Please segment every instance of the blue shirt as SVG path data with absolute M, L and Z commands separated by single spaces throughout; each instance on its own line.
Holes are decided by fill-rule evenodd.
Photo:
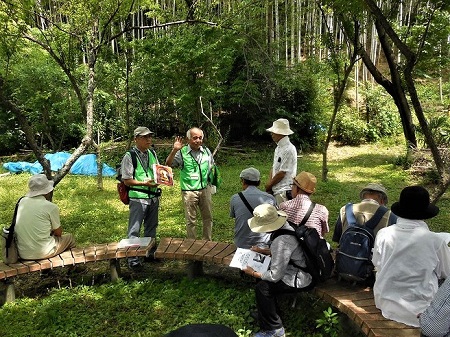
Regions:
M 252 246 L 262 243 L 268 243 L 270 234 L 265 233 L 255 233 L 251 231 L 247 222 L 253 215 L 244 204 L 238 194 L 234 194 L 230 201 L 230 216 L 235 219 L 234 243 L 237 247 L 249 249 Z M 261 204 L 270 204 L 276 206 L 276 199 L 271 195 L 258 189 L 256 186 L 249 186 L 242 192 L 252 208 L 254 208 Z

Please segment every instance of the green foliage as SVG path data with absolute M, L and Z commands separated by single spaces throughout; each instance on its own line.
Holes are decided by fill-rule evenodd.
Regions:
M 338 114 L 336 118 L 334 130 L 334 139 L 343 145 L 351 145 L 353 146 L 362 144 L 364 142 L 366 134 L 366 123 L 359 118 L 358 113 L 354 110 L 350 108 L 342 108 Z
M 237 50 L 242 40 L 231 31 L 222 31 L 217 28 L 199 25 L 176 27 L 171 34 L 162 38 L 143 40 L 139 45 L 139 53 L 135 56 L 139 60 L 135 65 L 131 80 L 133 111 L 137 124 L 152 125 L 157 131 L 159 136 L 171 136 L 177 133 L 183 133 L 193 125 L 202 126 L 206 119 L 201 114 L 201 102 L 205 114 L 210 115 L 210 111 L 215 112 L 220 110 L 220 103 L 223 98 L 223 84 L 226 80 Z
M 340 328 L 338 316 L 338 313 L 334 312 L 333 311 L 331 307 L 327 308 L 329 309 L 323 311 L 323 317 L 316 320 L 317 324 L 316 328 L 322 328 L 320 329 L 324 331 L 326 337 L 327 336 L 332 337 L 336 337 L 340 336 Z
M 397 109 L 392 101 L 391 97 L 386 94 L 380 87 L 377 87 L 372 89 L 368 88 L 365 91 L 365 98 L 366 100 L 365 105 L 366 111 L 365 118 L 367 123 L 366 138 L 368 142 L 374 142 L 384 138 L 393 136 L 399 134 L 401 131 L 400 124 L 400 120 Z
M 78 143 L 82 133 L 83 118 L 79 113 L 79 105 L 63 72 L 58 68 L 46 52 L 32 44 L 27 44 L 17 51 L 9 63 L 9 71 L 6 84 L 7 88 L 19 107 L 23 109 L 28 121 L 33 127 L 37 134 L 37 141 L 43 147 L 55 151 L 73 146 Z M 9 112 L 0 109 L 0 114 L 7 114 L 8 117 L 1 120 L 8 121 L 10 133 L 17 135 L 17 121 Z M 16 137 L 21 143 L 22 147 L 26 147 L 22 137 Z M 12 147 L 6 154 L 10 154 L 17 147 Z

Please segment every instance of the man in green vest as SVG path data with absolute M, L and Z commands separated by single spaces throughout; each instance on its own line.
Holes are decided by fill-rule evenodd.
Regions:
M 211 186 L 208 182 L 208 175 L 210 170 L 214 163 L 212 155 L 209 149 L 202 145 L 204 137 L 202 129 L 194 127 L 187 131 L 187 136 L 188 144 L 184 145 L 182 137 L 176 137 L 173 148 L 166 160 L 166 165 L 180 168 L 180 183 L 185 212 L 187 234 L 187 238 L 196 239 L 196 225 L 197 209 L 199 210 L 202 218 L 203 226 L 203 232 L 202 239 L 212 241 L 212 209 Z
M 131 150 L 127 151 L 122 160 L 121 165 L 122 180 L 128 186 L 130 199 L 129 208 L 128 238 L 134 238 L 139 237 L 142 222 L 144 226 L 144 236 L 155 238 L 158 224 L 158 215 L 160 191 L 154 182 L 153 169 L 153 164 L 159 163 L 155 152 L 151 149 L 152 141 L 151 135 L 154 134 L 148 128 L 140 126 L 134 130 L 134 137 L 135 145 Z M 128 266 L 132 269 L 137 269 L 142 267 L 141 263 L 138 257 L 128 258 Z

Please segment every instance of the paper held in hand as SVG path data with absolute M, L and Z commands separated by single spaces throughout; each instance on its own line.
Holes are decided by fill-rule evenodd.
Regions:
M 241 270 L 248 266 L 252 268 L 257 272 L 262 273 L 268 270 L 271 258 L 269 256 L 255 252 L 249 249 L 236 248 L 237 249 L 230 264 L 230 267 L 240 268 Z
M 117 247 L 119 248 L 136 247 L 141 247 L 139 246 L 145 247 L 149 245 L 152 239 L 151 237 L 136 237 L 138 238 L 123 239 L 120 241 Z
M 173 186 L 173 172 L 171 167 L 163 165 L 158 164 L 154 164 L 153 167 L 153 171 L 154 179 L 157 184 L 160 184 L 169 186 Z

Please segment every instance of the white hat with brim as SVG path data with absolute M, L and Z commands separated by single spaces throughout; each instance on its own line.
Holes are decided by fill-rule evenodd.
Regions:
M 261 233 L 271 232 L 276 230 L 280 228 L 285 224 L 287 219 L 287 215 L 284 211 L 280 211 L 276 209 L 273 205 L 267 204 L 261 204 L 254 209 L 253 213 L 253 217 L 248 220 L 248 224 L 252 232 Z
M 54 184 L 53 180 L 48 180 L 45 174 L 38 174 L 33 176 L 29 179 L 28 186 L 29 190 L 27 194 L 26 193 L 26 197 L 33 197 L 41 195 L 45 195 L 51 192 L 54 188 Z
M 289 121 L 286 119 L 282 119 L 282 118 L 275 121 L 274 120 L 272 127 L 265 129 L 269 132 L 282 135 L 290 135 L 294 133 L 290 128 L 289 125 Z

